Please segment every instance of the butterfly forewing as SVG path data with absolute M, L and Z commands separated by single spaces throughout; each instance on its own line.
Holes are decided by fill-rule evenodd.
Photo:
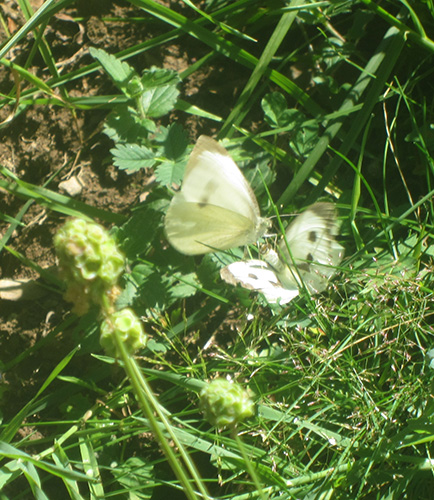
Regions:
M 296 217 L 286 230 L 286 239 L 293 259 L 302 261 L 311 260 L 320 261 L 325 264 L 331 261 L 331 252 L 329 251 L 336 242 L 335 237 L 337 233 L 337 227 L 336 216 L 334 206 L 330 203 L 321 202 L 313 205 L 304 212 Z M 289 255 L 285 241 L 283 239 L 279 247 L 285 257 L 289 257 Z M 309 260 L 309 253 L 314 258 Z
M 207 136 L 200 136 L 193 150 L 187 165 L 182 187 L 183 194 L 189 201 L 218 206 L 242 215 L 251 220 L 260 219 L 260 211 L 254 194 L 250 186 L 236 164 L 225 149 L 219 143 Z
M 338 227 L 335 209 L 332 203 L 320 202 L 311 206 L 291 223 L 286 231 L 285 239 L 279 245 L 281 255 L 286 264 L 283 268 L 279 269 L 281 281 L 285 284 L 301 280 L 309 289 L 312 293 L 322 292 L 326 287 L 328 281 L 343 258 L 343 247 L 336 241 L 335 237 L 338 233 Z

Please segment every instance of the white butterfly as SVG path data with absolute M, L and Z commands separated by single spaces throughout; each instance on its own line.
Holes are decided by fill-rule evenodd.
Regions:
M 252 260 L 235 262 L 221 269 L 220 273 L 223 280 L 234 285 L 240 284 L 242 287 L 263 293 L 269 303 L 276 303 L 285 304 L 289 302 L 299 294 L 299 288 L 304 286 L 312 293 L 319 293 L 325 290 L 328 281 L 335 272 L 335 267 L 341 262 L 343 255 L 343 247 L 334 239 L 338 232 L 338 228 L 334 206 L 330 203 L 320 202 L 311 206 L 291 223 L 286 230 L 285 238 L 278 246 L 278 251 L 268 248 L 263 252 L 264 260 Z
M 202 134 L 198 139 L 189 159 L 180 191 L 174 195 L 165 218 L 165 233 L 170 244 L 180 252 L 189 255 L 202 254 L 249 244 L 257 241 L 265 232 L 269 224 L 268 220 L 260 217 L 260 212 L 254 193 L 243 175 L 226 150 L 214 140 Z

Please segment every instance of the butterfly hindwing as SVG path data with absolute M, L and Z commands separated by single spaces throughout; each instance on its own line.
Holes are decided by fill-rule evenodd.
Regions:
M 250 220 L 229 210 L 213 205 L 204 206 L 200 204 L 186 201 L 182 193 L 178 193 L 172 201 L 166 220 L 165 228 L 167 237 L 170 243 L 179 251 L 190 255 L 201 254 L 243 245 L 250 241 L 252 230 Z

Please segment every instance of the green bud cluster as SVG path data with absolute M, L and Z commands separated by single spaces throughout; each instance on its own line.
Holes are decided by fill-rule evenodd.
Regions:
M 67 285 L 65 299 L 74 303 L 74 311 L 79 314 L 84 314 L 92 303 L 100 306 L 103 318 L 100 340 L 101 345 L 109 355 L 117 356 L 116 338 L 123 343 L 127 352 L 132 353 L 146 345 L 147 338 L 140 320 L 132 310 L 127 308 L 115 312 L 115 302 L 120 292 L 117 282 L 124 269 L 125 263 L 125 258 L 119 250 L 115 241 L 103 227 L 95 223 L 86 221 L 82 219 L 69 219 L 58 231 L 54 239 L 55 248 L 59 261 L 60 272 Z
M 233 427 L 238 423 L 243 420 L 254 415 L 254 404 L 252 400 L 252 393 L 249 389 L 245 390 L 243 387 L 236 383 L 231 382 L 225 379 L 215 379 L 202 389 L 200 396 L 201 407 L 204 412 L 206 418 L 213 426 L 220 427 L 228 426 Z
M 80 219 L 74 218 L 68 220 L 58 231 L 54 238 L 54 243 L 59 262 L 60 273 L 67 285 L 67 290 L 65 294 L 65 299 L 75 304 L 74 311 L 78 314 L 86 313 L 91 302 L 104 307 L 108 303 L 113 305 L 117 292 L 117 281 L 124 269 L 125 260 L 123 255 L 118 249 L 115 241 L 103 227 L 95 223 Z
M 128 353 L 132 353 L 141 348 L 146 347 L 147 338 L 140 320 L 136 315 L 133 310 L 126 308 L 109 315 L 103 322 L 101 328 L 100 344 L 109 355 L 116 356 L 117 350 L 114 335 L 118 335 Z

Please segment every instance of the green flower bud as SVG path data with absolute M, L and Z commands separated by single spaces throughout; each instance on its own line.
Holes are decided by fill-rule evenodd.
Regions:
M 229 426 L 233 427 L 239 422 L 254 415 L 254 404 L 251 398 L 253 394 L 249 389 L 245 390 L 241 385 L 229 381 L 225 379 L 216 379 L 203 388 L 200 394 L 201 407 L 205 414 L 205 418 L 213 425 L 217 427 Z
M 115 331 L 121 339 L 128 353 L 132 353 L 146 346 L 147 337 L 144 331 L 142 323 L 132 309 L 126 308 L 112 314 L 104 320 L 101 326 L 100 344 L 109 355 L 115 356 L 117 353 L 114 337 Z
M 88 311 L 89 303 L 104 305 L 106 301 L 108 291 L 115 286 L 124 269 L 125 260 L 123 255 L 118 249 L 115 241 L 103 227 L 95 223 L 86 221 L 82 219 L 72 218 L 67 221 L 58 231 L 54 238 L 54 243 L 59 262 L 60 273 L 67 285 L 65 299 L 75 303 L 75 312 L 82 314 Z

